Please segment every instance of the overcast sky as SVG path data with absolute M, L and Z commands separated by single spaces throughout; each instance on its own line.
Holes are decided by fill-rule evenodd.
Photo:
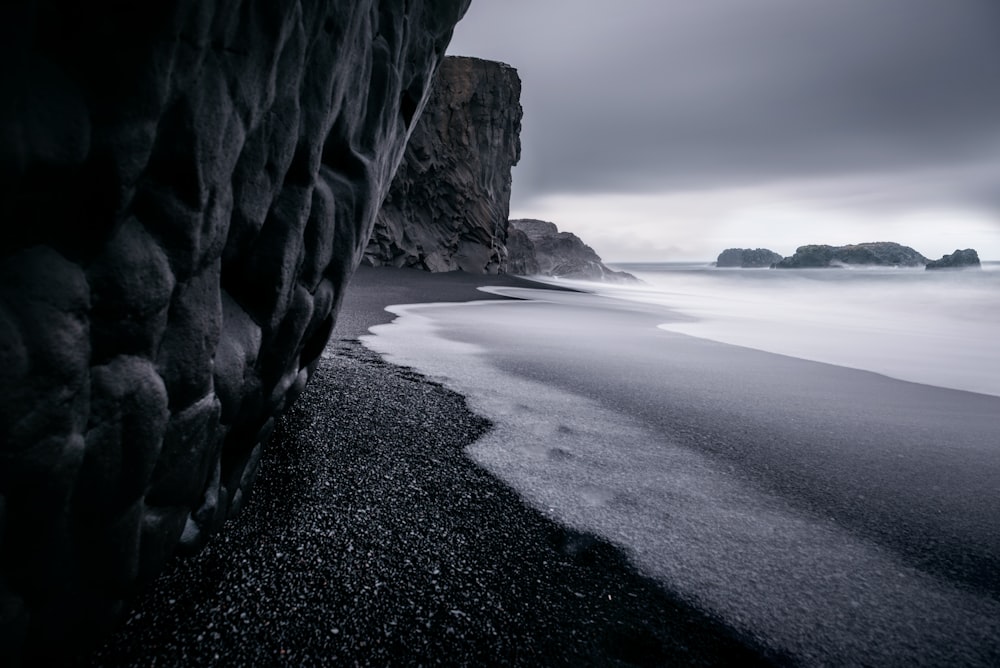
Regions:
M 1000 0 L 497 0 L 476 0 L 457 28 L 449 53 L 500 60 L 516 67 L 523 81 L 522 161 L 514 171 L 511 216 L 547 219 L 581 236 L 609 261 L 712 259 L 726 246 L 767 246 L 786 255 L 802 244 L 897 240 L 935 258 L 958 247 L 976 247 L 984 259 L 1000 259 Z

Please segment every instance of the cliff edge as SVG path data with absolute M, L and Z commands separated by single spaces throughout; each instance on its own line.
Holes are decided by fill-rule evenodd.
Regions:
M 442 63 L 429 100 L 407 146 L 405 156 L 380 211 L 364 254 L 364 263 L 375 266 L 413 267 L 434 272 L 460 270 L 475 273 L 498 273 L 506 267 L 507 222 L 511 187 L 511 168 L 520 160 L 521 83 L 515 69 L 502 63 L 466 57 L 446 57 Z
M 346 283 L 361 256 L 376 214 L 430 88 L 430 82 L 468 0 L 348 1 L 253 3 L 183 0 L 166 3 L 74 3 L 28 0 L 0 6 L 0 91 L 0 440 L 0 664 L 55 663 L 110 628 L 135 590 L 156 575 L 177 549 L 196 551 L 245 501 L 275 419 L 301 392 L 328 340 Z

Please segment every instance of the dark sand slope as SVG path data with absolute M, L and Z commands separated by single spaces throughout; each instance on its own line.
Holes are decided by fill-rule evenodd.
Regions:
M 554 665 L 752 665 L 766 662 L 711 619 L 670 597 L 653 582 L 638 575 L 617 550 L 584 534 L 565 530 L 524 505 L 512 491 L 466 458 L 464 448 L 490 428 L 487 422 L 469 412 L 462 397 L 403 368 L 389 365 L 351 339 L 374 323 L 392 319 L 381 308 L 388 303 L 489 298 L 475 289 L 485 277 L 461 275 L 435 276 L 404 270 L 362 269 L 348 296 L 337 332 L 342 340 L 332 342 L 306 392 L 279 424 L 261 470 L 259 482 L 245 511 L 196 558 L 176 562 L 141 600 L 123 628 L 86 663 L 94 665 L 375 665 L 420 663 Z M 489 282 L 514 286 L 522 281 L 502 277 Z

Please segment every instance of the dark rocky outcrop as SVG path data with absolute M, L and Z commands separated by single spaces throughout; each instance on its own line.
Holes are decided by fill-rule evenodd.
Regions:
M 927 259 L 912 248 L 892 242 L 872 242 L 837 247 L 826 245 L 810 245 L 799 247 L 794 255 L 783 259 L 772 266 L 776 268 L 813 268 L 834 267 L 844 265 L 865 265 L 907 267 L 917 267 L 926 264 Z
M 731 248 L 723 251 L 717 258 L 716 267 L 761 268 L 766 268 L 784 259 L 780 254 L 765 248 L 750 249 L 738 248 Z
M 73 3 L 25 0 L 0 7 L 0 481 L 0 663 L 11 666 L 25 650 L 29 660 L 44 662 L 100 636 L 140 585 L 154 576 L 178 547 L 192 552 L 244 502 L 275 417 L 301 392 L 327 341 L 346 282 L 357 263 L 434 73 L 467 0 L 303 0 L 296 2 Z
M 363 259 L 366 264 L 418 268 L 431 271 L 462 270 L 475 273 L 498 273 L 506 266 L 505 246 L 511 186 L 511 168 L 520 160 L 520 128 L 522 112 L 519 102 L 521 83 L 515 69 L 501 63 L 463 57 L 449 57 L 442 63 L 431 97 L 413 133 L 389 193 L 378 216 Z
M 952 254 L 947 254 L 938 260 L 928 261 L 925 268 L 929 270 L 947 269 L 981 268 L 981 262 L 976 250 L 972 249 L 968 249 L 960 250 L 956 249 Z
M 534 244 L 525 232 L 513 225 L 509 225 L 507 239 L 507 273 L 523 276 L 539 275 L 543 273 L 537 257 Z
M 512 242 L 508 247 L 508 264 L 511 273 L 523 273 L 514 269 L 523 269 L 525 275 L 535 274 L 583 280 L 617 282 L 638 282 L 636 278 L 626 272 L 612 270 L 605 265 L 595 251 L 574 234 L 567 232 L 560 232 L 554 223 L 530 219 L 510 220 L 510 230 Z

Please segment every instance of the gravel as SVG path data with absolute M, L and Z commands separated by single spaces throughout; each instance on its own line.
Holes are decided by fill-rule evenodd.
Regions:
M 525 505 L 515 493 L 466 458 L 463 449 L 491 426 L 468 410 L 462 397 L 407 369 L 388 364 L 353 340 L 333 341 L 306 392 L 280 422 L 266 452 L 255 490 L 247 506 L 197 557 L 175 560 L 153 587 L 145 592 L 114 636 L 78 665 L 190 666 L 195 665 L 417 665 L 430 664 L 587 665 L 750 665 L 782 660 L 763 656 L 715 621 L 676 599 L 634 570 L 618 549 L 593 537 L 560 527 Z

